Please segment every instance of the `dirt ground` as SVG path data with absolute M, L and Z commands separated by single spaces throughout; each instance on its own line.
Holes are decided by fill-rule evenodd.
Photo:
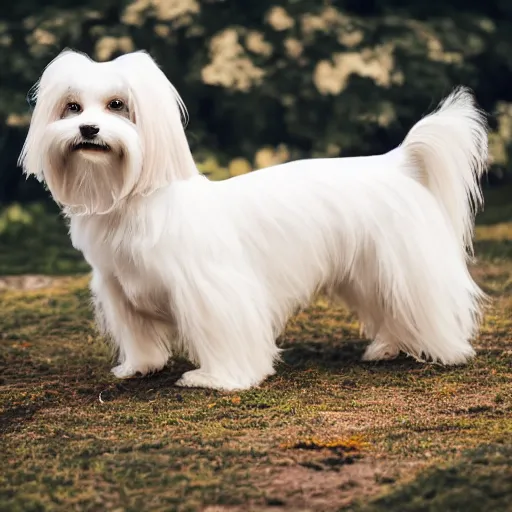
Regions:
M 512 223 L 494 223 L 478 227 L 477 260 L 472 272 L 492 300 L 480 335 L 474 344 L 479 355 L 467 366 L 452 368 L 418 363 L 405 357 L 386 363 L 363 363 L 360 359 L 367 342 L 360 339 L 357 319 L 341 307 L 334 307 L 321 300 L 292 320 L 280 342 L 285 351 L 277 373 L 259 388 L 237 394 L 176 388 L 173 383 L 190 364 L 180 360 L 156 376 L 119 382 L 110 375 L 109 353 L 94 329 L 87 288 L 88 276 L 50 278 L 42 276 L 5 277 L 0 280 L 0 511 L 82 510 L 87 511 L 361 511 L 512 511 Z

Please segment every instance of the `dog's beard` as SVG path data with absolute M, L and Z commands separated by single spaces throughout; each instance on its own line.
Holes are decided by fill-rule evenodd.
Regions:
M 97 214 L 108 213 L 121 200 L 126 196 L 134 185 L 136 180 L 136 171 L 132 160 L 126 148 L 109 146 L 105 143 L 98 144 L 96 148 L 89 147 L 89 143 L 71 141 L 67 143 L 51 145 L 46 153 L 45 180 L 55 200 L 69 212 L 75 214 Z

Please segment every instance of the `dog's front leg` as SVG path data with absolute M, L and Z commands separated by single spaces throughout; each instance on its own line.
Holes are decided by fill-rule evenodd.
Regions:
M 139 374 L 144 375 L 161 370 L 166 364 L 170 356 L 169 342 L 170 330 L 170 325 L 158 319 L 137 310 L 126 297 L 117 279 L 111 275 L 104 276 L 95 270 L 91 283 L 98 325 L 103 332 L 111 338 L 118 352 L 118 360 L 119 364 L 112 369 L 112 373 L 119 378 L 129 378 Z
M 176 316 L 182 337 L 188 345 L 188 351 L 200 368 L 185 373 L 176 385 L 191 387 L 201 387 L 228 390 L 246 389 L 259 384 L 268 376 L 274 373 L 273 365 L 279 351 L 275 344 L 272 313 L 266 292 L 259 279 L 249 279 L 250 271 L 237 271 L 233 265 L 226 268 L 217 263 L 201 275 L 201 288 L 188 286 L 175 290 L 180 299 L 174 303 Z M 174 283 L 182 283 L 184 279 L 177 279 Z

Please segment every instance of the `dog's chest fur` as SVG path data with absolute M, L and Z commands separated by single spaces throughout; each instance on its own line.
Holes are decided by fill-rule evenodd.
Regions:
M 110 219 L 106 216 L 89 218 L 83 217 L 74 218 L 71 223 L 71 236 L 74 246 L 81 251 L 90 265 L 104 277 L 113 277 L 118 283 L 125 297 L 136 310 L 144 314 L 158 319 L 171 320 L 171 296 L 170 291 L 164 284 L 160 268 L 154 264 L 155 259 L 151 257 L 152 253 L 159 249 L 150 243 L 151 234 L 144 230 L 137 223 L 115 222 L 120 219 Z

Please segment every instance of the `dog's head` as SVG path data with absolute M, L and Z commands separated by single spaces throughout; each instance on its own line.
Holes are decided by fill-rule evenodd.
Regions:
M 196 172 L 182 125 L 186 112 L 183 102 L 172 85 L 148 54 L 141 52 L 128 54 L 109 62 L 99 63 L 82 54 L 66 50 L 48 65 L 34 91 L 35 107 L 27 137 L 20 158 L 20 164 L 27 175 L 35 175 L 46 182 L 55 200 L 74 213 L 104 213 L 110 211 L 126 197 L 135 194 L 145 195 L 177 179 L 185 179 Z

